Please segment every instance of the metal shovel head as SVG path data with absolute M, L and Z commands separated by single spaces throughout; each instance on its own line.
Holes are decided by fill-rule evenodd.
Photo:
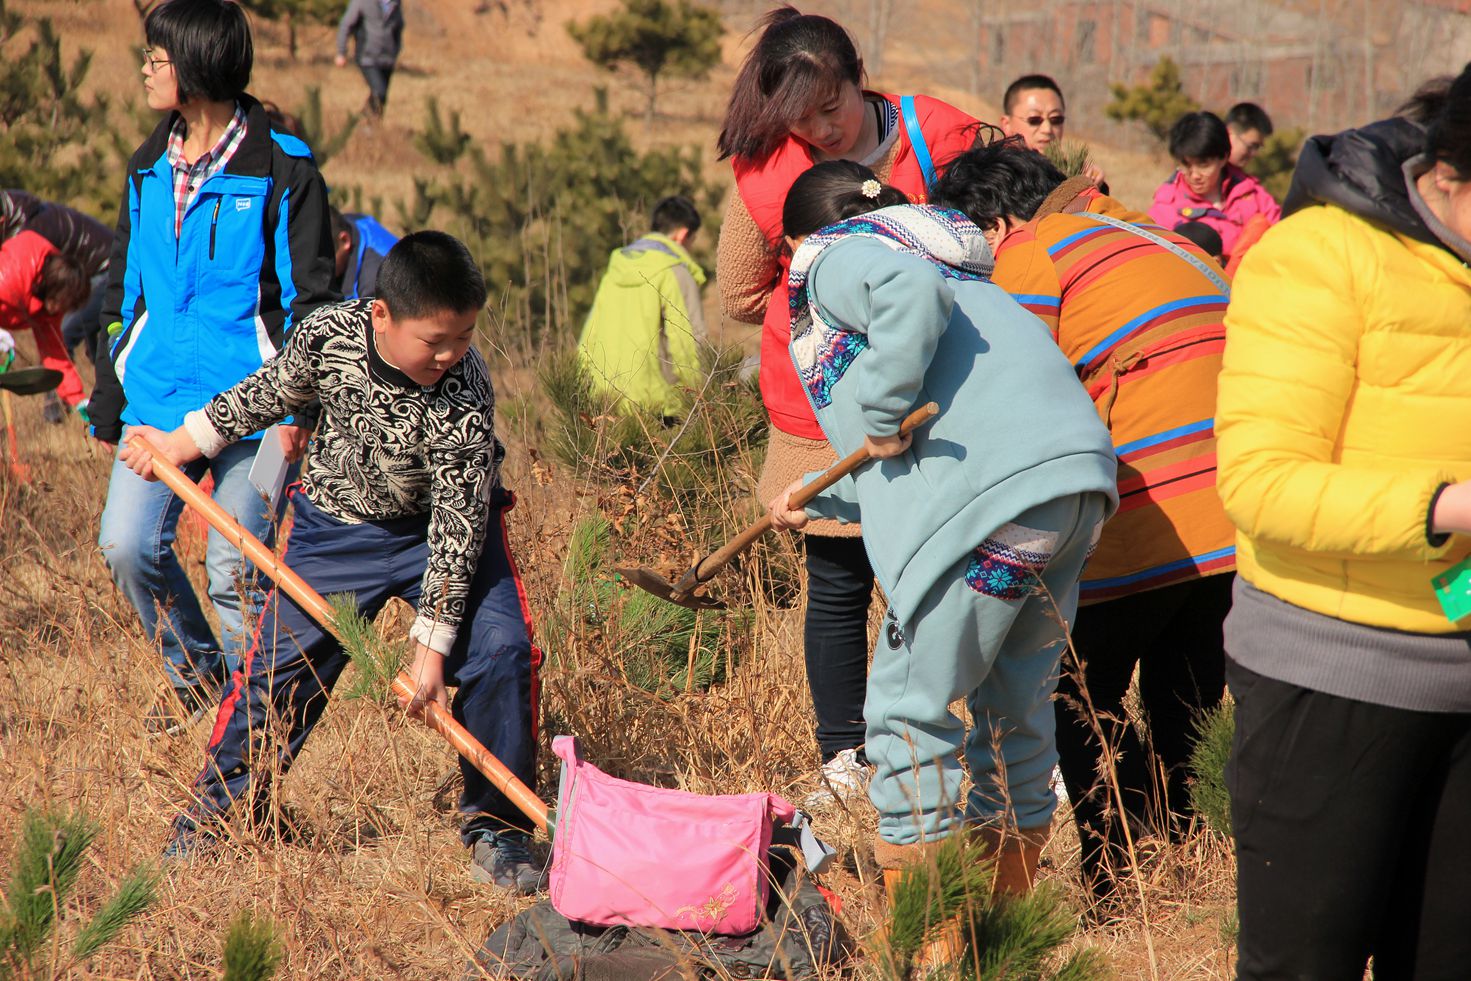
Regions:
M 9 391 L 19 395 L 29 395 L 45 393 L 56 389 L 63 379 L 62 373 L 58 370 L 41 367 L 31 367 L 0 373 L 0 390 Z
M 620 567 L 613 570 L 615 574 L 630 583 L 663 600 L 691 609 L 726 609 L 726 604 L 722 601 L 710 596 L 693 593 L 681 598 L 675 598 L 673 585 L 653 571 L 645 568 Z

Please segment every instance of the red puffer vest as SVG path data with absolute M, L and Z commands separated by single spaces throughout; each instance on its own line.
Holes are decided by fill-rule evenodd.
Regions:
M 791 435 L 820 440 L 825 438 L 813 414 L 788 353 L 790 335 L 787 278 L 790 255 L 779 249 L 780 276 L 769 300 L 763 324 L 759 381 L 764 403 L 774 425 Z M 738 159 L 733 162 L 736 185 L 747 210 L 774 250 L 782 244 L 782 211 L 786 195 L 798 176 L 814 164 L 804 144 L 792 136 L 761 163 Z M 915 108 L 925 143 L 937 169 L 972 145 L 977 121 L 969 115 L 935 98 L 914 96 Z M 888 183 L 907 194 L 915 203 L 925 203 L 927 189 L 904 122 L 901 116 L 897 155 Z M 884 94 L 880 96 L 898 107 L 900 96 Z

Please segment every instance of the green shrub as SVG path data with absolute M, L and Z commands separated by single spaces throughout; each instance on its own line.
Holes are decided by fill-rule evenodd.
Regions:
M 6 0 L 0 0 L 0 188 L 20 187 L 44 199 L 57 201 L 98 216 L 114 217 L 123 182 L 115 158 L 126 159 L 133 149 L 114 127 L 127 114 L 103 95 L 82 95 L 82 89 L 91 66 L 92 52 L 84 47 L 67 63 L 63 58 L 60 39 L 49 18 L 33 18 L 7 10 Z
M 1078 141 L 1063 141 L 1054 143 L 1049 143 L 1045 146 L 1044 155 L 1068 178 L 1081 176 L 1089 160 L 1090 150 L 1088 144 Z
M 1061 891 L 1045 883 L 1024 896 L 991 896 L 992 865 L 982 847 L 970 842 L 965 835 L 954 835 L 930 849 L 925 859 L 903 875 L 890 902 L 883 939 L 874 945 L 875 961 L 883 981 L 901 981 L 910 977 L 917 958 L 927 943 L 937 938 L 944 924 L 958 918 L 963 944 L 958 958 L 930 975 L 969 981 L 1092 981 L 1112 976 L 1101 954 L 1089 947 L 1077 950 L 1059 960 L 1062 950 L 1077 932 L 1077 918 L 1064 903 Z
M 548 447 L 555 458 L 578 472 L 599 479 L 651 487 L 680 506 L 705 514 L 731 497 L 731 471 L 759 464 L 751 459 L 753 448 L 765 443 L 766 418 L 754 379 L 740 379 L 741 352 L 734 348 L 711 352 L 702 391 L 688 392 L 679 425 L 668 425 L 659 413 L 618 404 L 614 396 L 594 392 L 574 349 L 543 357 L 537 376 L 555 414 L 548 436 Z
M 1178 65 L 1166 55 L 1157 62 L 1147 83 L 1131 86 L 1114 83 L 1110 85 L 1112 100 L 1105 108 L 1105 115 L 1119 121 L 1139 121 L 1161 142 L 1166 141 L 1171 127 L 1181 116 L 1199 109 L 1199 104 L 1185 92 Z
M 1193 778 L 1190 789 L 1191 805 L 1211 830 L 1225 837 L 1231 837 L 1230 799 L 1225 783 L 1224 770 L 1230 754 L 1234 731 L 1234 706 L 1228 699 L 1214 709 L 1201 713 L 1196 722 L 1197 739 L 1189 761 Z
M 614 527 L 606 515 L 595 511 L 577 522 L 567 546 L 562 577 L 551 620 L 550 637 L 575 636 L 594 647 L 632 686 L 662 696 L 690 690 L 702 690 L 724 679 L 729 660 L 726 653 L 729 626 L 745 618 L 737 614 L 692 610 L 661 599 L 616 580 L 613 573 Z
M 1284 201 L 1295 169 L 1297 158 L 1306 138 L 1306 132 L 1298 127 L 1275 132 L 1265 139 L 1263 147 L 1245 166 L 1246 172 L 1261 181 L 1271 195 L 1280 202 Z
M 223 953 L 224 974 L 222 981 L 266 981 L 275 975 L 283 954 L 276 927 L 270 920 L 263 918 L 258 920 L 248 911 L 242 911 L 231 922 L 225 939 Z
M 621 118 L 609 113 L 606 91 L 599 89 L 591 109 L 575 109 L 573 123 L 556 132 L 548 142 L 522 144 L 502 143 L 498 153 L 485 154 L 460 127 L 458 113 L 442 116 L 435 100 L 429 100 L 424 128 L 414 137 L 418 150 L 438 166 L 416 180 L 412 199 L 398 201 L 399 221 L 406 233 L 433 226 L 464 240 L 481 266 L 497 312 L 498 344 L 539 350 L 560 347 L 586 315 L 611 252 L 646 231 L 652 206 L 660 199 L 675 192 L 691 197 L 705 218 L 701 240 L 713 244 L 723 186 L 705 179 L 701 148 L 692 146 L 636 150 Z
M 584 22 L 568 22 L 566 26 L 571 37 L 578 43 L 587 59 L 607 71 L 614 71 L 621 65 L 633 65 L 644 75 L 646 86 L 646 119 L 652 123 L 656 110 L 657 84 L 662 75 L 702 80 L 721 61 L 720 41 L 724 31 L 718 10 L 684 0 L 623 0 L 622 9 L 592 17 Z
M 68 951 L 58 961 L 53 958 L 61 943 L 55 939 L 62 920 L 73 912 L 73 895 L 83 864 L 83 857 L 98 833 L 98 826 L 78 813 L 26 810 L 5 896 L 5 908 L 0 911 L 0 979 L 66 976 L 116 937 L 124 927 L 148 908 L 155 898 L 157 872 L 141 866 L 124 878 L 111 898 L 102 903 L 85 923 L 75 929 Z

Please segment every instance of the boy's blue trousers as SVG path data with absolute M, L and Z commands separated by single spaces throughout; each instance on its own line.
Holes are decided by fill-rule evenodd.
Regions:
M 287 771 L 327 704 L 327 696 L 349 660 L 341 645 L 277 588 L 268 596 L 251 647 L 227 687 L 206 752 L 206 766 L 194 785 L 194 804 L 178 821 L 178 828 L 218 821 L 238 802 L 265 818 L 269 777 Z M 507 537 L 504 516 L 515 501 L 499 488 L 490 513 L 485 543 L 457 640 L 445 661 L 445 684 L 458 686 L 451 704 L 452 716 L 527 785 L 535 782 L 537 669 L 541 655 L 533 645 L 529 611 Z M 297 486 L 292 489 L 294 517 L 283 561 L 321 595 L 354 594 L 359 612 L 372 619 L 394 595 L 417 607 L 427 559 L 427 516 L 351 524 L 330 517 L 312 504 Z M 532 823 L 463 758 L 459 759 L 465 789 L 461 797 L 462 837 L 467 845 L 485 833 L 509 827 L 529 831 Z

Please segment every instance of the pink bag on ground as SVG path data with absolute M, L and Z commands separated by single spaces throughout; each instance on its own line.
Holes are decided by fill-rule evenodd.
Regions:
M 599 925 L 624 925 L 738 935 L 757 928 L 769 897 L 768 851 L 776 823 L 789 823 L 798 812 L 785 798 L 769 793 L 709 796 L 647 786 L 611 777 L 580 758 L 574 737 L 554 738 L 553 751 L 563 761 L 550 872 L 550 899 L 556 911 L 571 919 Z

